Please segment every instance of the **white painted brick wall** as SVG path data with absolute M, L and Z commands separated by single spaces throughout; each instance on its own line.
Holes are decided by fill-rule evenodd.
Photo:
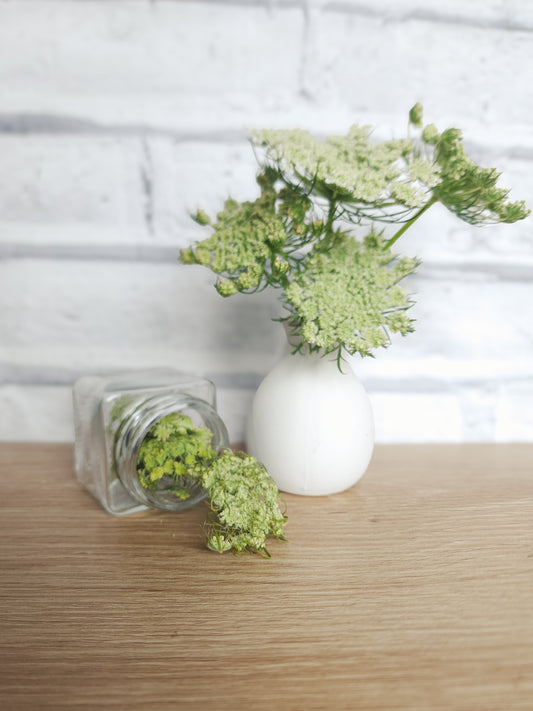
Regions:
M 0 0 L 0 361 L 0 439 L 69 440 L 73 437 L 70 390 L 73 379 L 83 373 L 164 365 L 205 373 L 218 383 L 220 409 L 234 440 L 242 439 L 245 415 L 255 386 L 284 350 L 283 335 L 270 319 L 278 313 L 274 294 L 222 300 L 213 290 L 208 272 L 175 264 L 179 249 L 201 234 L 187 213 L 199 206 L 214 212 L 229 193 L 241 199 L 254 195 L 255 160 L 245 138 L 249 127 L 305 126 L 322 134 L 345 130 L 353 122 L 374 124 L 379 138 L 404 134 L 408 108 L 416 101 L 424 102 L 427 117 L 443 128 L 454 124 L 464 128 L 467 147 L 477 161 L 500 168 L 514 196 L 533 204 L 533 91 L 533 4 L 517 0 L 422 2 L 411 0 L 277 0 L 226 1 L 134 0 L 27 0 L 23 3 Z M 424 263 L 409 285 L 417 295 L 417 332 L 372 359 L 353 361 L 373 400 L 379 441 L 533 440 L 533 221 L 482 229 L 470 228 L 436 207 L 397 244 L 401 251 L 421 257 Z

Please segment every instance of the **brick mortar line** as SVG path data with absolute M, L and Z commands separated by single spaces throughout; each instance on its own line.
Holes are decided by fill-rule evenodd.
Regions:
M 183 131 L 164 128 L 153 127 L 141 124 L 118 124 L 114 125 L 104 124 L 91 120 L 65 115 L 59 115 L 37 112 L 5 112 L 0 114 L 0 135 L 29 135 L 42 134 L 54 136 L 77 135 L 100 135 L 126 137 L 145 139 L 153 136 L 158 137 L 167 137 L 180 142 L 232 143 L 246 141 L 246 135 L 241 129 L 235 129 L 204 131 Z
M 305 4 L 307 0 L 143 0 L 91 0 L 91 4 L 112 5 L 143 5 L 157 9 L 157 5 L 189 5 L 193 6 L 198 5 L 224 5 L 230 7 L 234 6 L 239 7 L 261 7 L 267 9 L 273 8 L 280 9 L 287 9 L 302 8 Z M 81 0 L 51 0 L 50 4 L 69 4 L 73 6 L 79 6 Z M 37 0 L 17 0 L 21 4 L 34 4 Z M 12 4 L 13 0 L 0 0 L 0 6 Z M 40 0 L 42 4 L 46 0 Z
M 68 245 L 27 245 L 0 243 L 0 262 L 10 260 L 100 262 L 115 262 L 147 264 L 167 264 L 178 265 L 180 246 L 167 246 L 141 245 L 134 246 L 120 245 L 94 247 L 89 245 L 72 246 Z M 524 259 L 517 257 L 515 262 L 503 263 L 499 261 L 492 262 L 443 260 L 439 261 L 429 259 L 423 260 L 415 278 L 421 280 L 433 279 L 438 275 L 464 280 L 464 274 L 482 274 L 508 281 L 533 281 L 533 257 L 530 262 L 524 263 Z
M 41 135 L 51 137 L 82 136 L 111 136 L 136 139 L 143 142 L 152 137 L 171 139 L 177 143 L 204 143 L 216 145 L 246 144 L 248 139 L 247 132 L 241 128 L 231 128 L 220 130 L 191 131 L 137 124 L 106 124 L 91 120 L 64 115 L 22 112 L 18 113 L 5 112 L 0 114 L 0 137 L 28 135 Z M 502 141 L 501 134 L 499 140 L 493 136 L 487 135 L 485 140 L 464 135 L 465 143 L 468 150 L 475 150 L 506 157 L 528 161 L 533 161 L 533 135 L 524 134 L 524 139 L 522 143 Z M 360 113 L 359 117 L 354 115 L 354 123 L 364 123 L 368 117 Z M 526 131 L 525 126 L 519 126 L 517 130 Z M 507 125 L 505 129 L 507 135 L 511 133 Z
M 529 33 L 533 32 L 533 25 L 526 23 L 518 23 L 505 17 L 497 18 L 483 18 L 463 16 L 453 13 L 416 9 L 396 12 L 373 7 L 371 3 L 353 3 L 339 0 L 317 3 L 312 0 L 228 0 L 224 3 L 226 7 L 257 8 L 263 8 L 268 10 L 285 11 L 300 9 L 305 13 L 314 12 L 315 14 L 328 13 L 351 15 L 380 19 L 388 23 L 394 22 L 401 23 L 412 21 L 431 22 L 437 24 L 446 24 L 468 26 L 476 28 Z M 168 4 L 179 5 L 202 5 L 221 6 L 221 0 L 145 0 L 144 4 L 156 11 L 158 5 Z M 79 5 L 79 0 L 55 0 L 64 4 Z M 0 0 L 0 6 L 11 4 L 13 0 Z M 110 0 L 95 0 L 103 5 Z
M 533 370 L 531 374 L 507 375 L 497 375 L 488 380 L 486 374 L 475 377 L 470 375 L 451 377 L 410 376 L 400 377 L 368 376 L 363 379 L 365 388 L 369 394 L 377 395 L 384 394 L 396 395 L 401 394 L 455 394 L 460 395 L 464 390 L 473 389 L 490 393 L 504 386 L 530 383 L 533 375 Z M 40 368 L 38 376 L 31 366 L 16 366 L 7 368 L 8 373 L 2 374 L 3 365 L 0 365 L 0 389 L 9 386 L 57 388 L 71 388 L 75 380 L 89 371 L 85 369 L 74 372 L 65 367 L 65 375 L 60 374 L 59 368 Z M 227 374 L 221 375 L 206 373 L 205 376 L 214 382 L 218 390 L 254 391 L 259 385 L 265 374 L 244 373 L 233 376 Z M 106 375 L 115 372 L 121 372 L 120 368 L 103 368 L 101 373 Z M 91 368 L 91 375 L 98 375 L 97 371 Z
M 498 30 L 508 32 L 518 32 L 529 33 L 533 32 L 533 25 L 516 23 L 505 18 L 494 18 L 480 19 L 473 17 L 466 17 L 451 13 L 434 12 L 425 10 L 414 10 L 402 12 L 390 12 L 364 4 L 356 4 L 334 0 L 323 4 L 316 8 L 319 12 L 352 15 L 381 19 L 384 23 L 403 23 L 412 21 L 419 22 L 430 22 L 436 24 L 458 25 L 482 29 Z M 314 5 L 312 1 L 306 0 L 312 10 Z

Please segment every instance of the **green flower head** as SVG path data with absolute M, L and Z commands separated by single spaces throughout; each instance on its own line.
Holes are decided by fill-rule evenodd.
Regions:
M 404 335 L 412 329 L 410 321 L 404 313 L 411 305 L 410 298 L 397 283 L 416 269 L 418 261 L 411 259 L 396 260 L 390 251 L 384 248 L 383 238 L 375 233 L 370 233 L 362 243 L 343 233 L 338 233 L 336 242 L 329 247 L 327 251 L 315 250 L 306 262 L 306 269 L 294 277 L 294 281 L 285 292 L 285 304 L 291 314 L 288 318 L 291 324 L 299 326 L 303 345 L 307 345 L 312 350 L 339 351 L 343 349 L 352 354 L 370 355 L 374 349 L 388 345 L 390 341 L 390 333 L 399 332 Z
M 215 452 L 212 446 L 213 433 L 206 427 L 195 426 L 190 417 L 177 412 L 161 418 L 149 431 L 140 447 L 137 462 L 137 475 L 142 486 L 149 491 L 162 489 L 184 500 L 189 499 L 194 486 L 200 486 L 207 492 L 207 500 L 210 510 L 205 526 L 207 548 L 220 553 L 228 551 L 239 553 L 246 551 L 270 557 L 265 543 L 270 536 L 284 540 L 283 531 L 287 518 L 281 509 L 279 491 L 264 467 L 252 456 L 227 450 Z
M 269 556 L 266 546 L 267 538 L 271 536 L 284 540 L 283 532 L 287 518 L 280 508 L 279 491 L 262 464 L 249 455 L 225 451 L 202 477 L 202 484 L 209 493 L 211 514 L 206 523 L 207 547 L 218 552 L 230 550 L 236 553 L 247 551 Z

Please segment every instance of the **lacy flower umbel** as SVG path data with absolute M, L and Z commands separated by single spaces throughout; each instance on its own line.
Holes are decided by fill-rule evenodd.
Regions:
M 253 457 L 241 452 L 232 452 L 229 448 L 218 453 L 210 446 L 214 434 L 206 427 L 195 427 L 190 417 L 174 412 L 159 420 L 148 433 L 139 450 L 137 462 L 137 469 L 140 483 L 146 489 L 156 489 L 163 477 L 172 482 L 172 493 L 180 499 L 188 499 L 191 482 L 198 482 L 206 492 L 209 512 L 205 525 L 206 545 L 211 550 L 222 553 L 228 551 L 239 553 L 246 551 L 271 557 L 265 545 L 269 535 L 284 541 L 283 530 L 287 518 L 279 506 L 279 490 L 263 466 Z
M 211 229 L 211 235 L 180 254 L 183 263 L 205 265 L 218 275 L 216 287 L 221 296 L 255 292 L 268 286 L 279 289 L 286 314 L 281 318 L 297 338 L 295 349 L 336 353 L 339 361 L 344 351 L 351 354 L 371 355 L 376 348 L 390 344 L 390 333 L 408 334 L 414 328 L 407 312 L 413 303 L 399 282 L 418 267 L 418 259 L 398 258 L 390 249 L 403 233 L 433 205 L 439 202 L 462 220 L 474 225 L 522 220 L 530 213 L 523 202 L 509 202 L 507 190 L 497 187 L 498 171 L 477 166 L 465 153 L 461 131 L 451 128 L 439 133 L 434 125 L 423 126 L 422 107 L 418 104 L 409 112 L 409 129 L 416 137 L 378 142 L 372 140 L 370 127 L 353 126 L 346 136 L 332 136 L 320 141 L 305 130 L 261 130 L 251 137 L 261 167 L 257 179 L 260 195 L 255 201 L 238 202 L 229 198 L 213 220 L 201 209 L 193 219 Z M 377 227 L 378 223 L 397 224 L 397 229 L 389 239 Z

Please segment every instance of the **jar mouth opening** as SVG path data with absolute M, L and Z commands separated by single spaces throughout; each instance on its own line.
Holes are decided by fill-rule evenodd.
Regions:
M 176 511 L 189 508 L 205 498 L 206 493 L 201 484 L 185 474 L 177 481 L 172 477 L 163 475 L 155 488 L 145 488 L 140 481 L 137 467 L 140 448 L 151 429 L 158 421 L 170 414 L 177 413 L 189 416 L 195 426 L 206 427 L 212 432 L 211 447 L 218 453 L 229 446 L 229 439 L 225 425 L 214 408 L 207 402 L 191 396 L 182 395 L 178 397 L 172 396 L 155 396 L 139 404 L 125 419 L 118 431 L 115 441 L 115 462 L 118 476 L 124 486 L 133 497 L 149 507 L 170 511 Z

